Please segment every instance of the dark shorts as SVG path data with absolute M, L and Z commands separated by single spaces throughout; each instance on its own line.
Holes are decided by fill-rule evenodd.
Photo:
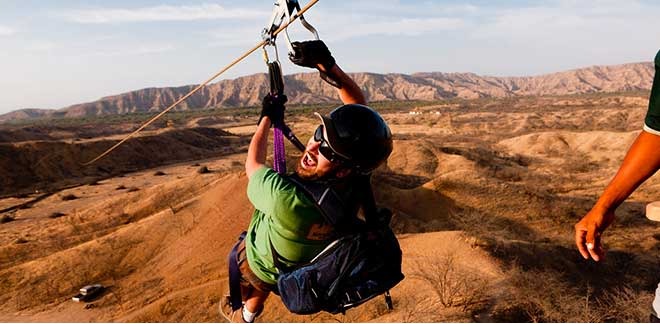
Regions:
M 258 278 L 250 268 L 247 259 L 245 249 L 245 242 L 244 240 L 240 242 L 238 248 L 238 252 L 237 254 L 239 269 L 241 273 L 241 285 L 245 288 L 252 287 L 260 291 L 265 292 L 277 291 L 277 286 L 265 282 Z
M 651 90 L 651 93 L 649 101 L 649 106 L 647 114 L 645 118 L 645 130 L 649 131 L 656 134 L 660 131 L 660 50 L 655 59 L 655 74 Z

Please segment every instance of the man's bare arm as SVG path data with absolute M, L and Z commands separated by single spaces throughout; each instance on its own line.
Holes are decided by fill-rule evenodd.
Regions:
M 336 64 L 328 71 L 326 71 L 322 64 L 318 64 L 318 70 L 325 73 L 339 84 L 339 88 L 337 90 L 341 100 L 345 104 L 359 104 L 366 105 L 366 100 L 364 95 L 362 91 L 352 78 L 349 76 Z
M 267 153 L 268 136 L 270 131 L 271 123 L 270 119 L 265 115 L 261 120 L 254 135 L 253 136 L 249 145 L 245 167 L 247 176 L 250 177 L 260 168 L 265 165 Z

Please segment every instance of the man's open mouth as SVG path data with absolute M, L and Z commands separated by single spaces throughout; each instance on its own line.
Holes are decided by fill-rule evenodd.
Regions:
M 313 158 L 307 151 L 301 161 L 302 166 L 305 168 L 312 168 L 316 167 L 317 163 L 316 159 Z

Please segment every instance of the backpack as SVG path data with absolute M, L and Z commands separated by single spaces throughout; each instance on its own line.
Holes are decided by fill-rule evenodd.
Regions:
M 342 313 L 383 293 L 389 309 L 393 308 L 389 290 L 405 278 L 401 271 L 402 253 L 397 239 L 389 225 L 391 214 L 389 210 L 376 208 L 368 178 L 364 177 L 353 187 L 362 189 L 365 198 L 361 203 L 366 215 L 366 222 L 356 219 L 355 214 L 358 201 L 354 199 L 354 193 L 325 183 L 305 183 L 296 179 L 292 179 L 315 203 L 328 222 L 342 230 L 343 235 L 331 243 L 307 264 L 288 267 L 281 262 L 276 250 L 270 242 L 274 263 L 280 272 L 275 293 L 281 296 L 283 304 L 294 314 L 311 314 L 324 311 L 334 314 Z M 241 308 L 240 271 L 237 258 L 239 244 L 247 234 L 243 232 L 229 254 L 229 282 L 230 293 L 228 302 L 233 312 Z
M 281 271 L 277 283 L 278 291 L 282 301 L 289 311 L 298 314 L 311 314 L 324 311 L 334 314 L 343 313 L 348 309 L 359 305 L 379 295 L 385 294 L 389 309 L 393 308 L 388 291 L 401 281 L 404 277 L 401 271 L 402 254 L 397 240 L 390 226 L 375 231 L 361 232 L 344 236 L 334 241 L 307 264 L 288 270 Z

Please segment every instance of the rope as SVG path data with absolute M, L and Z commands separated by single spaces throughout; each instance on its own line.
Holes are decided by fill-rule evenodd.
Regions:
M 273 144 L 274 148 L 273 152 L 274 156 L 273 167 L 276 172 L 280 174 L 286 174 L 286 161 L 284 141 L 284 136 L 281 128 L 275 126 L 273 130 Z
M 199 85 L 167 108 L 149 120 L 137 129 L 110 148 L 89 162 L 82 164 L 86 166 L 90 165 L 107 155 L 119 146 L 148 126 L 169 111 L 212 81 L 254 52 L 265 45 L 269 40 L 263 40 L 252 48 L 223 68 L 218 72 Z M 310 0 L 310 2 L 294 15 L 292 16 L 290 20 L 279 27 L 271 36 L 275 36 L 285 29 L 320 0 Z

